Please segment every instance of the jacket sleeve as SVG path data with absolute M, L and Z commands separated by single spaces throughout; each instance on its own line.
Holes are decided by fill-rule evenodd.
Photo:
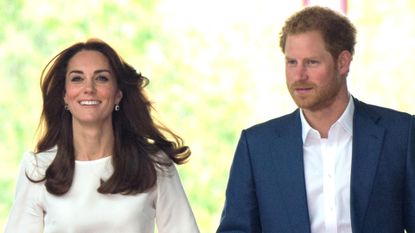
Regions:
M 406 231 L 409 233 L 415 233 L 415 116 L 412 116 L 412 118 L 409 136 L 409 141 L 407 157 L 406 176 L 407 174 L 406 181 L 406 190 L 405 195 L 404 206 L 405 214 L 404 219 Z
M 231 168 L 226 193 L 226 197 L 219 228 L 217 229 L 217 233 L 242 233 L 261 232 L 261 226 L 259 217 L 259 213 L 252 168 L 250 152 L 246 136 L 246 131 L 242 131 Z
M 199 233 L 198 227 L 189 203 L 179 177 L 179 175 L 174 165 L 171 165 L 168 170 L 159 175 L 157 182 L 156 214 L 156 222 L 159 233 Z
M 5 233 L 36 233 L 43 232 L 43 222 L 44 212 L 41 203 L 41 192 L 43 185 L 40 183 L 32 183 L 26 176 L 26 174 L 31 175 L 35 170 L 35 159 L 33 153 L 26 153 L 21 163 L 20 170 L 17 181 L 16 186 L 15 199 L 8 218 L 5 229 Z

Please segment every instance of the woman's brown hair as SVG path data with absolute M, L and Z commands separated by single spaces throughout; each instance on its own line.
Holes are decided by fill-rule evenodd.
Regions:
M 65 110 L 63 97 L 65 92 L 65 77 L 69 60 L 77 53 L 83 50 L 99 51 L 107 58 L 117 80 L 118 87 L 123 93 L 119 111 L 113 111 L 112 121 L 114 133 L 114 153 L 112 157 L 113 173 L 108 180 L 102 180 L 97 192 L 116 194 L 116 193 L 129 194 L 141 193 L 153 187 L 157 180 L 157 169 L 170 166 L 173 162 L 177 164 L 185 163 L 190 155 L 190 149 L 183 145 L 183 140 L 164 126 L 155 122 L 151 114 L 153 108 L 150 102 L 144 94 L 144 88 L 150 81 L 122 59 L 113 48 L 101 40 L 93 39 L 83 43 L 77 43 L 64 50 L 52 59 L 43 70 L 41 80 L 41 86 L 43 101 L 43 107 L 38 130 L 40 135 L 35 152 L 40 153 L 51 149 L 57 146 L 57 155 L 46 171 L 44 178 L 35 182 L 45 181 L 45 185 L 48 192 L 57 195 L 63 195 L 70 189 L 74 175 L 75 161 L 72 126 L 72 117 L 69 111 Z M 168 158 L 162 159 L 156 154 L 161 151 L 167 154 Z M 165 136 L 170 136 L 171 140 Z

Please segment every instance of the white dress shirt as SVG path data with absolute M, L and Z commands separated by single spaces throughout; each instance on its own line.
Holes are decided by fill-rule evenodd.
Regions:
M 110 194 L 102 194 L 97 192 L 101 178 L 106 179 L 112 174 L 113 170 L 111 163 L 111 157 L 90 161 L 75 161 L 75 172 L 72 185 L 69 191 L 61 196 L 56 196 L 47 192 L 44 183 L 33 183 L 27 179 L 25 172 L 34 179 L 42 178 L 45 171 L 55 156 L 57 149 L 36 155 L 36 161 L 34 154 L 30 152 L 25 155 L 16 187 L 16 196 L 5 231 L 7 233 L 37 233 L 41 232 L 48 233 L 113 233 L 117 232 L 130 233 L 153 233 L 156 224 L 159 233 L 199 233 L 194 217 L 182 186 L 175 166 L 170 166 L 166 172 L 159 172 L 157 179 L 157 185 L 147 192 L 134 195 Z
M 302 110 L 300 111 L 302 126 L 302 133 L 304 157 L 305 180 L 309 213 L 311 226 L 311 233 L 351 233 L 350 200 L 350 182 L 352 151 L 353 120 L 354 108 L 353 98 L 349 97 L 349 102 L 344 112 L 338 120 L 330 127 L 327 138 L 321 138 L 319 132 L 310 126 L 304 116 Z

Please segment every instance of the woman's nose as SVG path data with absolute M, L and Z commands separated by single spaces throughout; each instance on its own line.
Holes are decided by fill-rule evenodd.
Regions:
M 87 80 L 85 83 L 85 90 L 84 88 L 85 93 L 94 93 L 95 91 L 95 82 L 94 84 L 93 80 Z

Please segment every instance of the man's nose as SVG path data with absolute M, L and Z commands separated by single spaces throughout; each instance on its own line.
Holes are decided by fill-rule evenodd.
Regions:
M 303 80 L 307 79 L 307 72 L 305 64 L 298 64 L 295 69 L 295 74 L 296 80 Z

